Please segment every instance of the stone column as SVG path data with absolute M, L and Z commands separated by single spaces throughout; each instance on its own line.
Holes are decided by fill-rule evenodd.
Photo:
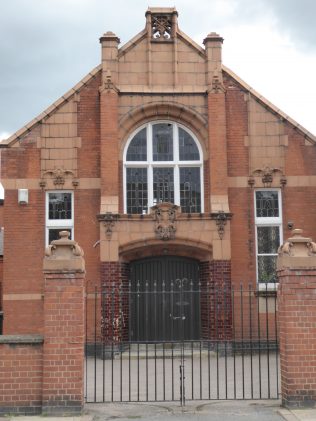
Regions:
M 43 398 L 42 409 L 44 414 L 56 415 L 81 413 L 84 402 L 83 388 L 84 384 L 84 341 L 85 335 L 84 312 L 84 290 L 85 266 L 82 250 L 76 242 L 68 239 L 69 233 L 65 231 L 61 231 L 59 240 L 53 241 L 47 249 L 43 264 L 45 280 L 44 291 L 44 337 L 43 360 Z
M 278 299 L 278 313 L 281 368 L 281 382 L 282 402 L 285 407 L 300 407 L 315 406 L 316 402 L 316 245 L 311 239 L 302 236 L 302 230 L 297 229 L 293 231 L 293 236 L 286 241 L 284 245 L 280 247 L 277 266 L 279 280 Z

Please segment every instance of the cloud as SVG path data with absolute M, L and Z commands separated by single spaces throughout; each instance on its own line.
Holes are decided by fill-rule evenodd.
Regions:
M 310 51 L 316 51 L 316 27 L 315 22 L 316 8 L 316 4 L 315 0 L 260 0 L 255 1 L 251 0 L 238 0 L 239 6 L 243 11 L 244 17 L 253 19 L 257 19 L 261 16 L 269 16 L 275 19 L 280 31 L 285 35 L 287 35 L 296 46 L 301 49 L 303 48 Z

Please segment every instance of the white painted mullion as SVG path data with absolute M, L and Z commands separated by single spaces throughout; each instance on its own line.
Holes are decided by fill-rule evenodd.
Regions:
M 180 183 L 179 164 L 179 156 L 180 158 L 179 149 L 179 134 L 178 125 L 174 124 L 173 125 L 173 140 L 174 162 L 174 203 L 179 206 L 180 206 Z
M 153 160 L 153 149 L 152 144 L 153 140 L 152 133 L 153 128 L 151 122 L 147 127 L 147 161 L 148 165 L 147 170 L 148 195 L 148 214 L 149 212 L 149 208 L 154 205 L 153 204 L 153 164 L 152 166 Z
M 178 164 L 179 160 L 179 137 L 178 126 L 175 124 L 173 124 L 173 159 L 175 164 Z
M 180 206 L 180 180 L 179 167 L 180 166 L 176 165 L 174 167 L 174 201 L 176 205 Z
M 204 174 L 203 165 L 200 165 L 200 183 L 201 201 L 201 211 L 203 214 L 204 210 Z
M 126 213 L 127 213 L 127 199 L 126 182 L 126 170 L 127 166 L 124 162 L 123 167 L 123 212 Z

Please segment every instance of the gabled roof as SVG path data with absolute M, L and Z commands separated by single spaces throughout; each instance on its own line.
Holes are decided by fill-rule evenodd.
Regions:
M 0 148 L 9 147 L 15 144 L 17 141 L 45 118 L 49 116 L 68 101 L 84 86 L 103 68 L 101 64 L 97 66 L 90 72 L 72 88 L 39 115 L 8 138 L 9 139 L 0 140 Z M 297 122 L 265 98 L 251 87 L 226 66 L 222 65 L 223 71 L 227 74 L 266 107 L 289 123 L 308 140 L 316 144 L 316 136 L 307 130 Z M 135 36 L 120 48 L 119 47 L 118 56 L 120 57 L 134 47 L 146 37 L 147 33 L 146 29 L 144 29 Z M 205 55 L 205 50 L 178 28 L 177 33 L 180 38 L 194 49 L 201 55 Z

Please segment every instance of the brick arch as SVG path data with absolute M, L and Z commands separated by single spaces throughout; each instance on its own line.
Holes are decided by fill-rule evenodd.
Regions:
M 142 240 L 138 241 L 130 242 L 124 245 L 120 246 L 119 251 L 120 260 L 123 262 L 129 262 L 147 257 L 170 255 L 192 258 L 202 262 L 212 260 L 212 246 L 208 243 L 200 241 L 193 241 L 189 239 L 179 238 L 167 242 L 155 239 Z
M 121 139 L 120 152 L 120 158 L 122 161 L 124 148 L 130 134 L 140 126 L 151 121 L 158 120 L 168 120 L 182 124 L 190 129 L 195 135 L 199 141 L 203 152 L 203 157 L 207 156 L 206 152 L 208 143 L 208 137 L 207 120 L 193 109 L 177 102 L 168 102 L 157 101 L 136 107 L 121 118 L 119 122 L 119 138 Z

